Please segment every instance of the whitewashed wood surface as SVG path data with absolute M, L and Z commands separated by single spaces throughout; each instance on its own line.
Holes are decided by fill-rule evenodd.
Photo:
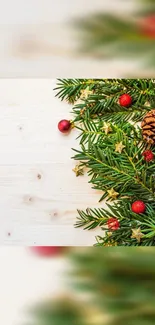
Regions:
M 0 244 L 17 245 L 40 245 L 87 246 L 92 245 L 96 242 L 95 237 L 101 231 L 85 231 L 82 229 L 75 229 L 74 226 L 77 214 L 76 209 L 84 209 L 91 207 L 103 206 L 103 203 L 97 203 L 100 197 L 100 193 L 95 192 L 88 183 L 88 176 L 76 177 L 72 170 L 76 163 L 70 158 L 73 154 L 71 147 L 78 148 L 78 141 L 76 141 L 77 131 L 73 129 L 70 135 L 63 135 L 58 131 L 57 126 L 60 119 L 67 118 L 72 119 L 71 108 L 68 104 L 57 99 L 53 90 L 56 81 L 51 79 L 0 79 L 0 188 Z

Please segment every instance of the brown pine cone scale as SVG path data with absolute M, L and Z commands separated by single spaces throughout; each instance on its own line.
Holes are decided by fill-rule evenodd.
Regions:
M 146 142 L 150 144 L 155 144 L 155 109 L 153 110 L 152 110 L 146 114 L 141 124 L 143 137 Z

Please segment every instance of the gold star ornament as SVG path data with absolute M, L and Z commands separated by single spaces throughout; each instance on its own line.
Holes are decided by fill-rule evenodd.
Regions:
M 84 108 L 80 110 L 80 116 L 83 116 L 86 110 L 86 107 L 84 107 Z
M 76 177 L 84 175 L 84 170 L 82 166 L 78 165 L 76 165 L 73 170 L 74 173 L 75 171 Z
M 102 128 L 102 129 L 105 133 L 107 135 L 110 131 L 111 133 L 112 129 L 109 123 L 104 122 L 104 124 Z
M 142 237 L 143 237 L 143 233 L 142 233 L 140 228 L 136 229 L 132 229 L 132 234 L 131 238 L 133 238 L 137 239 L 138 242 L 140 242 Z
M 105 248 L 106 247 L 117 246 L 117 242 L 116 242 L 112 240 L 110 241 L 109 241 L 106 243 L 104 243 Z
M 115 199 L 116 199 L 119 194 L 120 193 L 116 192 L 113 188 L 107 191 L 110 198 Z
M 87 99 L 90 94 L 92 94 L 92 91 L 88 90 L 90 89 L 88 88 L 81 90 L 81 94 L 80 98 L 83 99 Z
M 122 142 L 121 140 L 121 142 L 116 144 L 115 147 L 115 152 L 117 152 L 121 154 L 123 150 L 125 147 Z

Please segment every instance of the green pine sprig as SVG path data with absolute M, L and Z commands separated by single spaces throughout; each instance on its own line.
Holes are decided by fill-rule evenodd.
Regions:
M 133 126 L 129 124 L 122 126 L 122 130 L 118 125 L 114 125 L 112 134 L 108 135 L 100 134 L 96 142 L 89 136 L 87 145 L 81 144 L 81 150 L 73 149 L 76 153 L 74 159 L 82 162 L 88 169 L 88 175 L 91 177 L 89 182 L 92 184 L 94 189 L 104 191 L 101 200 L 108 198 L 108 190 L 114 188 L 119 194 L 119 198 L 126 196 L 135 198 L 142 197 L 146 200 L 155 198 L 154 187 L 155 189 L 155 182 L 154 171 L 155 165 L 154 163 L 150 164 L 148 169 L 146 169 L 146 163 L 143 158 L 142 154 L 146 147 L 146 144 L 142 140 L 136 139 L 136 135 L 140 136 L 138 131 L 136 131 Z M 116 152 L 116 144 L 122 143 L 124 147 L 121 153 Z M 125 134 L 125 129 L 127 130 Z
M 93 229 L 100 226 L 105 233 L 105 237 L 97 237 L 98 242 L 97 246 L 105 246 L 108 244 L 117 243 L 117 246 L 149 246 L 149 245 L 153 246 L 155 243 L 155 204 L 154 202 L 146 204 L 146 213 L 138 215 L 131 210 L 131 205 L 132 201 L 124 200 L 125 201 L 120 200 L 112 205 L 106 203 L 106 209 L 102 208 L 96 209 L 87 208 L 86 211 L 82 211 L 78 210 L 79 216 L 76 223 L 75 227 L 82 227 L 86 230 L 87 229 Z M 119 229 L 113 231 L 108 228 L 107 223 L 109 218 L 115 218 L 119 221 L 120 225 Z M 136 229 L 140 227 L 143 237 L 140 243 L 135 239 L 131 237 L 132 233 L 132 229 Z M 110 231 L 110 236 L 108 235 Z
M 155 79 L 83 79 L 69 79 L 61 80 L 58 81 L 57 96 L 62 99 L 74 99 L 72 111 L 74 117 L 74 124 L 79 132 L 78 140 L 80 148 L 72 150 L 76 153 L 72 159 L 80 161 L 80 165 L 87 168 L 88 177 L 93 189 L 101 191 L 102 195 L 99 202 L 103 200 L 110 201 L 117 200 L 118 204 L 107 205 L 107 210 L 101 209 L 87 209 L 86 212 L 78 210 L 77 222 L 75 226 L 90 230 L 99 226 L 105 231 L 104 237 L 97 238 L 97 245 L 102 246 L 109 243 L 109 238 L 104 228 L 105 220 L 105 215 L 109 216 L 113 212 L 112 217 L 117 217 L 120 210 L 122 214 L 121 221 L 119 214 L 119 219 L 121 226 L 111 237 L 112 243 L 117 242 L 118 245 L 128 246 L 133 245 L 153 245 L 155 236 L 154 225 L 154 213 L 153 203 L 155 199 L 155 161 L 147 163 L 144 159 L 143 152 L 148 149 L 152 150 L 155 155 L 154 146 L 148 145 L 143 139 L 140 124 L 136 123 L 141 121 L 146 113 L 155 107 L 155 92 Z M 145 226 L 142 222 L 142 218 L 136 213 L 131 221 L 131 203 L 136 200 L 142 200 L 146 203 L 148 213 L 144 214 Z M 128 93 L 132 98 L 132 104 L 129 108 L 123 107 L 119 104 L 119 97 L 124 93 Z M 133 237 L 131 239 L 132 227 L 140 227 L 145 234 L 142 241 L 138 242 Z M 82 91 L 88 89 L 88 96 L 85 98 L 81 97 Z M 125 206 L 127 198 L 129 203 Z M 148 218 L 151 217 L 151 225 Z M 127 219 L 126 213 L 130 214 Z M 111 191 L 114 191 L 113 196 Z

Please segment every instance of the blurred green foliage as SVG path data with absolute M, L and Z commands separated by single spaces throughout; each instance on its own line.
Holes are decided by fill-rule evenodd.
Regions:
M 73 248 L 67 253 L 66 257 L 69 263 L 69 270 L 64 281 L 67 283 L 66 292 L 66 296 L 58 298 L 54 298 L 50 301 L 45 302 L 31 308 L 30 313 L 33 320 L 25 325 L 105 325 L 153 325 L 155 321 L 155 253 L 154 248 L 125 248 L 111 247 L 106 249 L 98 248 Z
M 90 15 L 85 14 L 85 16 L 73 22 L 73 26 L 78 32 L 78 51 L 89 57 L 93 57 L 104 60 L 114 59 L 137 59 L 142 67 L 150 67 L 155 68 L 155 62 L 154 58 L 155 52 L 155 2 L 150 0 L 149 1 L 143 0 L 137 0 L 135 3 L 135 11 L 131 13 L 129 12 L 120 13 L 104 12 L 95 12 Z

